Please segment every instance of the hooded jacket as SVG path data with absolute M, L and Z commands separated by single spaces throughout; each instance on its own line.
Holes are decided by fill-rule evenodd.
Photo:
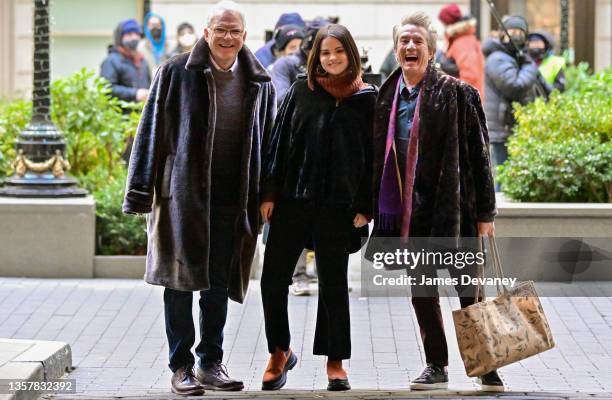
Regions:
M 468 18 L 446 27 L 446 33 L 448 40 L 449 46 L 445 56 L 454 60 L 458 68 L 459 75 L 459 79 L 475 87 L 479 92 L 483 100 L 485 95 L 484 80 L 484 74 L 485 62 L 480 43 L 476 36 L 476 18 Z
M 517 102 L 521 104 L 526 104 L 534 99 L 533 89 L 538 83 L 538 68 L 533 62 L 527 61 L 521 65 L 513 54 L 497 39 L 488 39 L 483 46 L 483 51 L 486 57 L 485 70 L 485 111 L 487 118 L 490 138 L 491 142 L 504 143 L 510 135 L 515 122 L 512 110 L 512 102 Z
M 211 167 L 216 117 L 215 85 L 211 69 L 210 48 L 202 37 L 190 53 L 180 54 L 161 66 L 154 79 L 148 99 L 142 114 L 129 164 L 126 191 L 123 207 L 124 213 L 148 213 L 148 242 L 145 280 L 149 283 L 183 291 L 198 291 L 209 289 L 209 238 L 215 233 L 210 231 Z M 261 224 L 259 207 L 261 156 L 262 144 L 271 131 L 276 108 L 274 90 L 269 76 L 245 45 L 238 54 L 240 68 L 244 70 L 247 83 L 244 105 L 246 125 L 244 133 L 241 165 L 239 213 L 235 223 L 235 234 L 229 274 L 229 298 L 239 302 L 244 300 L 249 281 L 251 265 Z
M 555 56 L 554 52 L 555 42 L 554 37 L 549 32 L 543 31 L 536 31 L 528 34 L 528 40 L 531 40 L 536 37 L 544 41 L 546 54 L 543 59 L 538 62 L 538 67 L 539 71 L 546 83 L 546 88 L 549 92 L 555 89 L 561 91 L 565 91 L 566 81 L 564 69 L 566 64 L 566 60 L 563 57 Z
M 290 88 L 297 79 L 298 75 L 305 73 L 306 69 L 307 57 L 303 50 L 297 51 L 297 53 L 285 56 L 279 58 L 268 67 L 268 69 L 275 87 L 277 95 L 277 104 L 280 106 Z
M 136 93 L 138 89 L 148 89 L 151 82 L 151 77 L 147 63 L 143 58 L 138 66 L 132 60 L 120 53 L 118 49 L 121 45 L 122 35 L 122 22 L 115 29 L 113 35 L 114 41 L 113 45 L 109 46 L 108 55 L 102 63 L 101 66 L 100 76 L 109 81 L 111 85 L 111 95 L 122 100 L 131 102 L 136 100 Z
M 151 76 L 153 76 L 160 65 L 169 58 L 168 44 L 166 38 L 166 24 L 164 18 L 157 14 L 153 13 L 150 13 L 145 16 L 144 25 L 144 37 L 139 44 L 138 49 L 143 55 L 148 64 Z M 162 32 L 160 40 L 156 42 L 148 28 L 148 21 L 151 17 L 155 17 L 159 18 L 162 24 Z

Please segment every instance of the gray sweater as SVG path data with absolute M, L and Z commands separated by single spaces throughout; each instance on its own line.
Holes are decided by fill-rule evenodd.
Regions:
M 214 134 L 211 171 L 211 206 L 233 207 L 239 204 L 243 136 L 245 135 L 244 101 L 246 88 L 246 80 L 240 65 L 227 72 L 211 67 L 216 89 L 216 128 Z

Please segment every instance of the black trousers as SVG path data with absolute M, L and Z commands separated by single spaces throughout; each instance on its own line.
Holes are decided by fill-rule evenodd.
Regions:
M 201 366 L 212 363 L 221 362 L 223 357 L 223 332 L 227 317 L 229 271 L 233 247 L 234 226 L 236 219 L 236 211 L 217 210 L 211 209 L 209 272 L 210 290 L 200 292 L 199 301 L 200 314 L 199 318 L 200 336 L 199 343 L 195 350 Z M 192 312 L 193 292 L 189 291 L 180 291 L 166 288 L 164 292 L 164 305 L 166 333 L 169 345 L 169 367 L 173 372 L 185 365 L 193 365 L 195 360 L 191 350 L 195 342 L 195 330 Z
M 319 283 L 319 294 L 313 353 L 328 356 L 330 360 L 339 360 L 351 358 L 350 322 L 347 275 L 351 233 L 354 214 L 348 207 L 338 206 L 318 206 L 311 202 L 281 199 L 276 204 L 271 221 L 270 230 L 265 252 L 261 286 L 268 349 L 271 354 L 278 348 L 287 351 L 290 345 L 289 317 L 287 308 L 288 302 L 288 288 L 291 283 L 296 263 L 309 237 L 313 238 Z
M 423 287 L 411 286 L 412 298 L 412 303 L 417 319 L 419 325 L 421 338 L 423 343 L 427 363 L 433 363 L 440 366 L 448 366 L 448 348 L 445 333 L 440 305 L 440 297 L 437 287 L 433 286 Z M 464 308 L 475 303 L 476 287 L 471 285 L 457 285 L 455 288 L 460 300 L 461 307 Z M 476 277 L 476 266 L 471 266 L 460 270 L 453 267 L 448 268 L 451 277 L 456 277 L 461 281 L 461 275 L 469 275 L 472 277 Z M 424 275 L 430 278 L 437 278 L 437 271 L 435 267 L 422 269 Z

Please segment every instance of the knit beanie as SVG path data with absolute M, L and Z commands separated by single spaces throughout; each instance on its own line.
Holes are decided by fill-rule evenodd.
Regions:
M 451 3 L 441 9 L 438 16 L 439 20 L 445 25 L 449 25 L 453 24 L 457 22 L 461 19 L 462 15 L 461 11 L 457 4 Z
M 128 19 L 122 23 L 121 30 L 121 36 L 125 35 L 125 34 L 133 32 L 142 35 L 142 30 L 141 32 L 140 26 L 136 20 L 132 19 Z
M 519 15 L 511 15 L 504 18 L 503 22 L 506 27 L 506 29 L 519 29 L 526 33 L 527 35 L 528 29 L 528 24 L 524 17 L 523 17 Z
M 296 25 L 285 25 L 277 31 L 274 37 L 275 43 L 275 48 L 280 51 L 282 51 L 288 43 L 292 40 L 297 38 L 302 39 L 304 38 L 304 33 L 300 26 Z
M 275 26 L 275 30 L 276 29 L 280 28 L 285 25 L 297 25 L 302 28 L 306 25 L 300 14 L 295 12 L 291 13 L 283 13 L 279 18 Z

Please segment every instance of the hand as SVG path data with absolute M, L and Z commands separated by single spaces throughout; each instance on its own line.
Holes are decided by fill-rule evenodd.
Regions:
M 139 102 L 143 101 L 147 98 L 149 91 L 148 89 L 140 88 L 142 89 L 138 89 L 136 93 L 136 100 Z
M 368 224 L 368 220 L 363 214 L 357 213 L 355 217 L 354 218 L 353 223 L 356 228 L 360 228 Z
M 478 232 L 479 236 L 483 236 L 494 237 L 495 235 L 495 230 L 494 223 L 492 222 L 478 222 L 477 226 L 478 228 Z
M 518 56 L 517 54 L 517 59 L 519 66 L 524 66 L 522 65 L 534 63 L 534 61 L 533 59 L 528 52 L 524 51 L 522 51 Z
M 264 201 L 266 202 L 262 202 L 260 206 L 260 210 L 262 218 L 265 223 L 269 223 L 272 215 L 275 203 L 270 201 Z

